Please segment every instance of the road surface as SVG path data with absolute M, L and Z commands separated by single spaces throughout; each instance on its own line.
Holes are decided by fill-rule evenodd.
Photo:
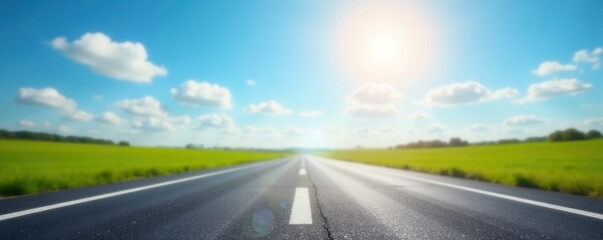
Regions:
M 0 200 L 0 239 L 240 239 L 259 238 L 292 239 L 517 239 L 523 238 L 542 239 L 603 239 L 603 200 L 531 189 L 517 188 L 486 183 L 326 159 L 312 156 L 296 156 L 272 161 L 153 178 L 86 188 L 60 191 Z

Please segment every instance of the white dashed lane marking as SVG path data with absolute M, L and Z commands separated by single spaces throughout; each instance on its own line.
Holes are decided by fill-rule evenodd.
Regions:
M 310 204 L 309 193 L 308 188 L 296 188 L 294 199 L 291 212 L 289 224 L 312 224 L 312 217 Z

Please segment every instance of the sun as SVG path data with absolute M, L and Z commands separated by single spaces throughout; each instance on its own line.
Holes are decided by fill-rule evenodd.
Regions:
M 382 61 L 394 61 L 400 53 L 398 52 L 399 48 L 398 43 L 391 36 L 385 35 L 377 35 L 371 38 L 368 47 L 371 55 L 375 60 Z
M 340 20 L 336 41 L 338 52 L 338 60 L 342 65 L 346 73 L 353 79 L 363 81 L 393 83 L 406 82 L 411 81 L 425 70 L 435 50 L 434 40 L 429 22 L 419 11 L 411 7 L 398 5 L 393 6 L 387 5 L 379 5 L 363 4 L 347 10 Z

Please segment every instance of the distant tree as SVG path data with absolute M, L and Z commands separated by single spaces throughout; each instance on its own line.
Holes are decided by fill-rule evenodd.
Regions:
M 602 137 L 602 133 L 600 131 L 596 130 L 591 130 L 586 133 L 586 138 L 589 139 L 601 138 Z
M 185 148 L 188 149 L 194 149 L 195 147 L 195 145 L 190 143 L 186 145 Z
M 482 141 L 480 142 L 475 142 L 471 144 L 473 145 L 493 145 L 497 143 L 494 141 Z
M 552 132 L 554 133 L 549 134 L 548 139 L 549 141 L 554 142 L 563 141 L 564 139 L 563 132 L 559 131 Z
M 103 144 L 110 145 L 116 144 L 110 140 L 90 138 L 91 137 L 69 136 L 63 136 L 56 134 L 47 133 L 41 132 L 17 131 L 13 132 L 5 130 L 0 129 L 0 138 L 3 139 L 33 140 L 40 141 L 68 142 L 79 143 Z
M 126 147 L 130 146 L 130 143 L 126 141 L 119 141 L 118 145 L 121 146 L 125 146 Z
M 566 141 L 582 140 L 586 139 L 586 135 L 585 133 L 573 128 L 570 128 L 563 131 L 563 140 Z
M 404 145 L 405 144 L 401 144 L 394 147 L 400 149 L 405 148 L 431 148 L 444 147 L 448 146 L 448 143 L 439 140 L 425 141 L 419 140 L 421 141 L 409 143 Z
M 520 143 L 520 140 L 518 139 L 501 139 L 497 141 L 497 144 L 511 144 Z
M 449 142 L 449 145 L 452 146 L 465 146 L 469 145 L 467 141 L 463 141 L 461 138 L 451 138 Z
M 529 137 L 525 139 L 524 142 L 542 142 L 547 141 L 548 137 Z

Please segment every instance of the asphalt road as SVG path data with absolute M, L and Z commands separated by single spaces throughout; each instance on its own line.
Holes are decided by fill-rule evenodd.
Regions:
M 159 177 L 94 187 L 61 191 L 0 200 L 0 239 L 241 239 L 258 238 L 291 239 L 517 239 L 523 238 L 542 239 L 603 239 L 603 200 L 544 191 L 503 186 L 492 184 L 325 159 L 309 156 L 297 156 L 273 161 Z

